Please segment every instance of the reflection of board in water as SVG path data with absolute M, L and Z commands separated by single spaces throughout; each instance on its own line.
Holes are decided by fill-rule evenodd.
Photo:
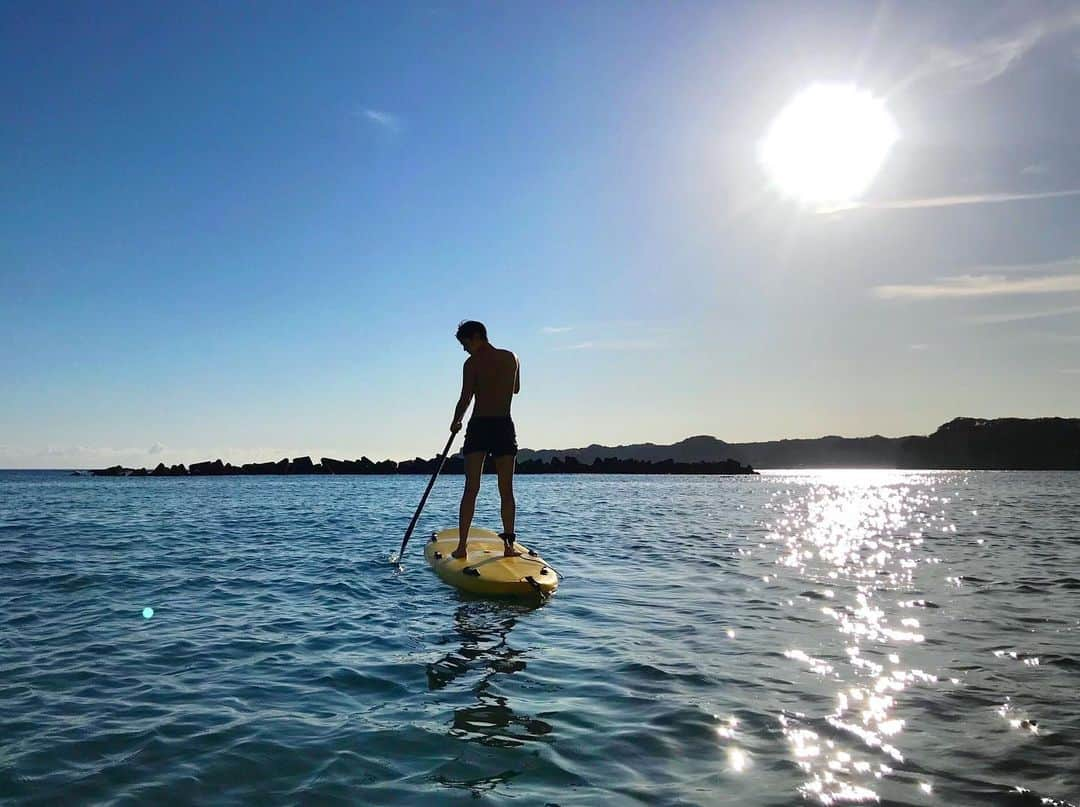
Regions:
M 450 735 L 467 741 L 495 747 L 514 748 L 549 735 L 553 727 L 544 720 L 515 713 L 507 704 L 507 698 L 492 693 L 492 678 L 499 673 L 510 674 L 526 669 L 525 651 L 511 647 L 506 638 L 520 617 L 529 613 L 534 607 L 525 605 L 477 600 L 462 603 L 455 613 L 455 628 L 462 644 L 459 648 L 427 666 L 429 690 L 442 690 L 473 674 L 478 675 L 478 680 L 471 688 L 478 701 L 472 706 L 455 709 Z

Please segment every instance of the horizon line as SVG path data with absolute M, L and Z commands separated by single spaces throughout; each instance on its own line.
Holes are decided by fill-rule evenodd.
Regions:
M 858 436 L 847 436 L 835 434 L 827 434 L 814 437 L 787 437 L 764 440 L 727 441 L 710 434 L 693 434 L 670 443 L 660 443 L 649 441 L 608 445 L 599 443 L 563 448 L 519 449 L 519 453 L 563 452 L 580 451 L 595 447 L 615 449 L 636 446 L 648 446 L 667 447 L 674 446 L 696 438 L 708 438 L 729 446 L 741 446 L 798 441 L 812 441 L 830 439 L 853 440 L 880 439 L 897 440 L 915 437 L 928 437 L 943 426 L 958 420 L 989 421 L 1016 420 L 1025 421 L 1048 420 L 1080 420 L 1080 416 L 1045 415 L 1033 417 L 1006 416 L 991 417 L 958 416 L 945 421 L 934 430 L 925 434 L 905 434 L 889 436 L 878 433 Z M 305 458 L 315 461 L 311 453 L 282 457 L 276 460 L 251 461 L 237 465 L 220 457 L 189 462 L 157 463 L 152 466 L 142 466 L 156 468 L 159 464 L 169 468 L 179 465 L 188 467 L 192 464 L 222 462 L 237 468 L 247 465 L 277 463 L 283 460 L 293 461 Z M 0 467 L 0 471 L 82 471 L 99 470 L 99 468 L 80 465 L 76 466 L 31 467 Z M 375 464 L 388 461 L 399 463 L 428 458 L 413 456 L 397 460 L 388 458 L 381 460 L 368 459 Z M 340 460 L 323 454 L 318 460 L 328 459 L 345 462 L 358 461 L 364 457 Z M 450 458 L 461 456 L 460 450 L 446 456 Z M 104 467 L 117 467 L 118 463 Z

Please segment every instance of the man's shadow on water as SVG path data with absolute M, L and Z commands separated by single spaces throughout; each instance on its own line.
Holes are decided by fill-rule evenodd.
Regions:
M 510 674 L 526 669 L 525 651 L 508 645 L 508 635 L 520 617 L 534 610 L 537 606 L 467 598 L 462 594 L 463 601 L 454 613 L 455 627 L 461 646 L 426 667 L 429 690 L 441 690 L 468 673 L 479 673 L 479 678 L 473 688 L 477 701 L 476 705 L 455 710 L 453 724 L 449 732 L 452 736 L 490 746 L 512 748 L 550 733 L 553 727 L 543 720 L 515 713 L 507 704 L 507 698 L 492 693 L 492 678 L 498 674 Z

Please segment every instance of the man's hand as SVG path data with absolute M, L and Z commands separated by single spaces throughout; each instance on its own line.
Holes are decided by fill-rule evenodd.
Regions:
M 462 428 L 462 420 L 454 420 L 450 426 L 450 432 L 453 434 L 457 434 Z

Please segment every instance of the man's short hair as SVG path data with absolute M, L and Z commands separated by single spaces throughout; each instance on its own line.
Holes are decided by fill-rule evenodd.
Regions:
M 487 333 L 486 328 L 482 322 L 467 320 L 459 323 L 456 333 L 456 337 L 459 341 L 466 339 L 477 337 L 487 340 Z

